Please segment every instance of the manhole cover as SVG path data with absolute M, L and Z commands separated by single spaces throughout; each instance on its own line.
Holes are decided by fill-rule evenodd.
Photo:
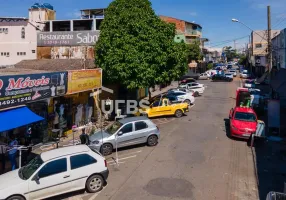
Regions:
M 149 182 L 144 188 L 147 192 L 153 195 L 165 197 L 177 198 L 181 198 L 192 199 L 192 189 L 195 187 L 188 181 L 183 179 L 173 178 L 159 178 L 149 181 Z

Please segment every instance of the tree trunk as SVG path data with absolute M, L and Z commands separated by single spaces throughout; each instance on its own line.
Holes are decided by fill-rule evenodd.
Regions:
M 148 88 L 149 100 L 150 102 L 151 100 L 152 97 L 151 96 L 151 88 Z

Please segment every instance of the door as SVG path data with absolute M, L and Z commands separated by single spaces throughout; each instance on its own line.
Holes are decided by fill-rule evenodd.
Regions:
M 116 134 L 117 134 L 117 143 L 118 147 L 121 147 L 133 145 L 135 141 L 134 142 L 135 138 L 133 134 L 133 124 L 132 122 L 124 125 L 123 126 Z
M 160 108 L 162 104 L 162 100 L 161 99 L 156 101 L 152 104 L 151 103 L 150 109 L 148 115 L 148 117 L 151 117 L 158 116 L 158 113 Z
M 160 108 L 159 114 L 164 115 L 171 115 L 172 113 L 172 109 L 168 99 L 163 99 L 163 102 L 161 107 Z M 178 96 L 176 97 L 180 100 L 178 97 Z
M 80 190 L 85 188 L 86 181 L 88 177 L 91 173 L 95 171 L 95 167 L 96 168 L 100 167 L 97 165 L 96 167 L 97 160 L 93 157 L 90 155 L 86 153 L 82 154 L 81 154 L 70 156 L 69 161 L 70 159 L 71 179 L 71 186 L 72 190 Z M 98 169 L 99 171 L 101 170 L 99 169 Z
M 70 176 L 70 172 L 68 168 L 67 158 L 62 158 L 55 160 L 51 161 L 46 164 L 36 173 L 38 175 L 33 176 L 29 181 L 29 198 L 34 200 L 35 199 L 43 199 L 48 197 L 57 195 L 65 193 L 70 191 L 71 189 Z
M 148 125 L 145 121 L 138 121 L 134 123 L 135 127 L 135 129 L 133 133 L 135 139 L 135 143 L 137 144 L 144 143 L 147 141 L 147 138 L 150 132 L 150 128 L 149 130 Z

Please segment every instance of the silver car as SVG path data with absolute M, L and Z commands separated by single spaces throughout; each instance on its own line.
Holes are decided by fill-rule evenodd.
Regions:
M 154 146 L 157 145 L 160 134 L 159 129 L 151 120 L 146 117 L 129 117 L 131 118 L 126 118 L 115 122 L 105 130 L 99 131 L 89 136 L 90 146 L 96 149 L 101 152 L 105 156 L 111 154 L 116 147 L 116 142 L 118 148 L 123 147 L 129 146 L 137 144 L 145 143 L 150 146 Z

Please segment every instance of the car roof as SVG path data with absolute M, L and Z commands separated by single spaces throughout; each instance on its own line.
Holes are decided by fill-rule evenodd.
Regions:
M 236 107 L 234 110 L 234 111 L 248 113 L 255 113 L 253 109 L 252 108 L 244 107 Z
M 55 149 L 45 152 L 41 153 L 41 159 L 45 162 L 52 159 L 62 157 L 68 155 L 84 152 L 89 152 L 90 150 L 90 148 L 86 145 L 76 145 L 74 146 L 64 147 Z
M 119 122 L 123 124 L 136 121 L 145 120 L 150 120 L 146 117 L 144 116 L 141 116 L 137 117 L 129 117 L 119 120 Z

